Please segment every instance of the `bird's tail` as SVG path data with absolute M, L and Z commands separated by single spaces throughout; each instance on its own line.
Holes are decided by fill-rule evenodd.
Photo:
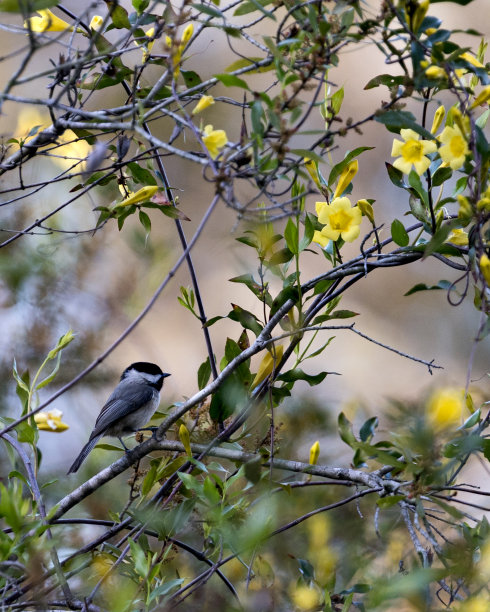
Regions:
M 100 435 L 90 438 L 86 445 L 84 446 L 79 454 L 71 466 L 67 473 L 68 474 L 77 472 L 81 465 L 88 455 L 92 450 L 98 441 L 102 437 L 102 433 Z

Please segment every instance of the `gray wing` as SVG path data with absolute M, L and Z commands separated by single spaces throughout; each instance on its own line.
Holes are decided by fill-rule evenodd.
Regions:
M 101 434 L 122 418 L 138 409 L 153 399 L 155 393 L 154 389 L 145 383 L 138 384 L 134 380 L 128 381 L 123 380 L 117 386 L 102 409 L 96 421 L 91 437 L 91 439 Z

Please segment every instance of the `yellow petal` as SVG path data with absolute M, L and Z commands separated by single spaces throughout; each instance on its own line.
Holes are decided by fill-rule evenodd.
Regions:
M 310 451 L 309 458 L 309 462 L 312 466 L 317 464 L 320 452 L 320 446 L 319 441 L 317 441 L 311 446 Z
M 487 286 L 490 286 L 490 258 L 485 254 L 484 253 L 481 257 L 479 262 L 480 270 L 486 282 Z
M 445 107 L 442 105 L 440 105 L 434 114 L 433 123 L 432 122 L 431 133 L 435 134 L 438 130 L 442 123 L 443 119 L 445 115 Z
M 179 437 L 185 449 L 188 456 L 192 457 L 192 452 L 190 442 L 190 435 L 188 430 L 185 424 L 181 424 L 179 428 Z
M 34 32 L 63 31 L 67 30 L 71 31 L 75 28 L 58 17 L 48 9 L 41 9 L 36 12 L 41 16 L 33 16 L 24 22 L 24 28 L 28 29 L 30 24 L 30 29 Z
M 314 233 L 312 241 L 318 244 L 323 248 L 325 248 L 330 241 L 330 239 L 325 236 L 322 232 L 315 230 Z
M 483 104 L 489 100 L 490 98 L 490 85 L 487 85 L 474 100 L 470 107 L 470 110 L 472 110 L 478 106 Z
M 336 189 L 332 199 L 338 198 L 345 190 L 352 181 L 352 180 L 358 171 L 358 161 L 357 159 L 350 162 L 344 169 L 340 175 Z
M 194 27 L 192 23 L 188 25 L 187 25 L 183 32 L 181 39 L 181 43 L 185 45 L 190 39 L 193 35 Z
M 271 351 L 267 350 L 265 355 L 262 360 L 260 364 L 256 375 L 252 383 L 251 388 L 254 388 L 271 374 L 282 358 L 283 352 L 283 345 L 275 346 Z
M 100 31 L 103 25 L 104 20 L 102 16 L 96 15 L 94 15 L 91 20 L 90 24 L 90 28 L 94 30 L 95 31 Z
M 126 199 L 121 202 L 116 205 L 118 206 L 126 206 L 149 200 L 158 190 L 160 188 L 157 186 L 145 186 L 136 192 L 129 195 Z
M 202 111 L 215 103 L 213 96 L 209 95 L 202 95 L 198 102 L 192 111 L 192 115 L 198 114 Z

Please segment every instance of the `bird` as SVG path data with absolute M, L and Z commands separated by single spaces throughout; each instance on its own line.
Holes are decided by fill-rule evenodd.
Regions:
M 171 374 L 163 372 L 158 365 L 148 362 L 135 362 L 126 368 L 121 375 L 120 381 L 102 408 L 87 442 L 69 469 L 68 474 L 77 472 L 83 462 L 102 436 L 113 436 L 118 438 L 126 451 L 128 450 L 123 441 L 121 436 L 142 429 L 157 409 L 160 401 L 160 391 L 165 380 Z

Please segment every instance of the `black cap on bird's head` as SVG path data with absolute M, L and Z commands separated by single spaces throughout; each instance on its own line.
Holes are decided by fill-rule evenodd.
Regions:
M 131 376 L 139 376 L 144 379 L 150 384 L 159 390 L 161 389 L 164 379 L 171 375 L 168 373 L 164 373 L 158 365 L 148 362 L 135 362 L 126 368 L 122 374 L 121 381 Z

